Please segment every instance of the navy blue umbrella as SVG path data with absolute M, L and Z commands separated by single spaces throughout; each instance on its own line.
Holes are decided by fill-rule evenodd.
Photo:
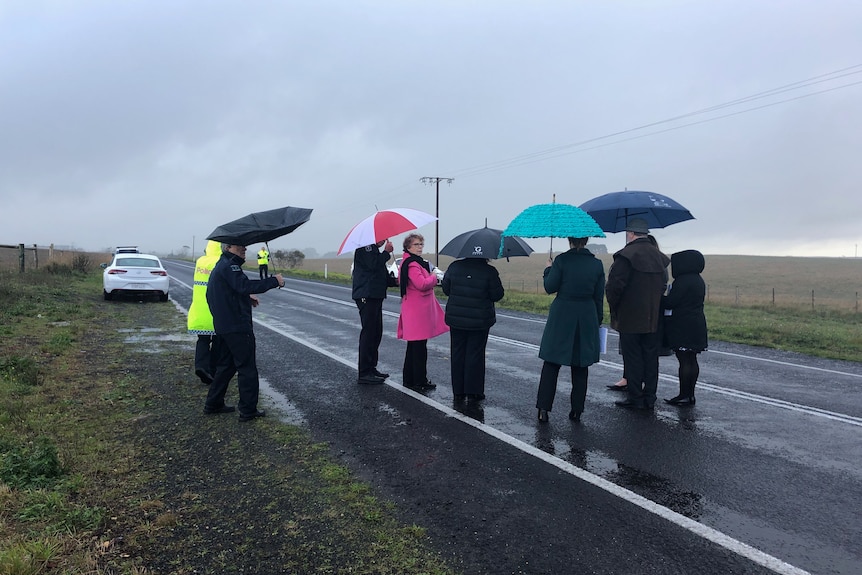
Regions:
M 661 194 L 647 191 L 630 191 L 626 190 L 605 194 L 587 201 L 579 206 L 584 211 L 590 215 L 596 221 L 603 231 L 613 233 L 624 231 L 628 222 L 634 218 L 641 218 L 647 220 L 649 228 L 663 228 L 673 224 L 693 219 L 695 218 L 686 208 L 674 200 Z

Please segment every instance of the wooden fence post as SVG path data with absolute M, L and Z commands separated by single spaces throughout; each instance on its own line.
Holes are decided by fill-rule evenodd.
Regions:
M 25 268 L 25 251 L 23 242 L 22 244 L 18 244 L 19 256 L 19 272 L 24 274 Z
M 34 258 L 34 266 L 37 271 L 39 266 L 38 257 L 38 248 L 37 244 L 33 244 Z

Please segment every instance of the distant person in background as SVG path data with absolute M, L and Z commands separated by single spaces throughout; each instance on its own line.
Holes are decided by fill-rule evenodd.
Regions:
M 695 385 L 700 372 L 697 356 L 700 352 L 707 350 L 708 338 L 704 306 L 706 287 L 701 275 L 705 267 L 705 258 L 698 250 L 688 250 L 671 254 L 671 269 L 674 280 L 667 295 L 662 298 L 662 306 L 671 314 L 666 316 L 665 330 L 669 347 L 674 351 L 679 363 L 679 394 L 671 399 L 664 400 L 667 404 L 682 406 L 695 404 Z
M 454 261 L 449 267 L 442 280 L 442 290 L 448 297 L 445 309 L 445 321 L 450 329 L 451 355 L 451 379 L 453 394 L 456 399 L 481 400 L 485 398 L 485 353 L 490 329 L 496 322 L 495 303 L 504 297 L 504 289 L 496 268 L 486 258 L 467 258 Z
M 627 385 L 627 399 L 615 402 L 617 406 L 634 409 L 653 409 L 656 399 L 656 391 L 658 382 L 659 354 L 658 326 L 661 314 L 661 301 L 665 284 L 665 275 L 670 259 L 651 243 L 647 237 L 649 233 L 648 224 L 643 218 L 633 218 L 626 226 L 626 245 L 613 255 L 613 263 L 608 274 L 605 291 L 611 315 L 611 325 L 619 334 Z
M 205 384 L 211 384 L 215 372 L 216 354 L 212 349 L 215 333 L 213 325 L 213 319 L 206 298 L 206 292 L 211 272 L 220 258 L 221 252 L 221 246 L 219 242 L 209 240 L 206 246 L 204 255 L 198 258 L 195 264 L 192 295 L 187 321 L 188 332 L 197 335 L 195 350 L 194 367 L 196 376 Z
M 605 285 L 605 275 L 602 263 L 585 247 L 588 239 L 569 237 L 569 250 L 550 260 L 544 271 L 544 289 L 548 294 L 557 293 L 550 307 L 539 350 L 539 357 L 544 360 L 541 372 L 536 403 L 539 422 L 547 422 L 555 397 L 559 372 L 562 365 L 571 366 L 572 389 L 570 397 L 571 408 L 568 417 L 572 420 L 579 420 L 584 409 L 589 366 L 600 360 L 599 328 L 603 318 L 603 305 Z
M 270 254 L 269 253 L 265 246 L 261 246 L 261 247 L 257 254 L 257 260 L 259 268 L 259 275 L 260 281 L 269 277 L 268 267 L 269 259 Z
M 382 311 L 383 301 L 387 296 L 387 288 L 389 284 L 389 275 L 386 265 L 394 249 L 390 241 L 386 239 L 373 244 L 356 249 L 354 253 L 354 263 L 352 273 L 352 298 L 355 302 L 359 312 L 361 326 L 358 355 L 358 384 L 382 384 L 390 374 L 380 372 L 377 368 L 379 355 L 378 351 L 383 335 L 383 316 Z
M 445 315 L 436 297 L 434 289 L 437 284 L 437 277 L 432 271 L 432 265 L 421 257 L 424 246 L 424 237 L 417 233 L 411 233 L 403 241 L 404 254 L 399 275 L 400 290 L 402 299 L 397 329 L 397 337 L 407 342 L 402 374 L 404 386 L 421 391 L 429 390 L 437 387 L 427 378 L 427 340 L 450 331 L 445 322 Z

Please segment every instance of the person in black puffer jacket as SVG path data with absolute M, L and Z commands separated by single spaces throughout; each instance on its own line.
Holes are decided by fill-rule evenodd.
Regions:
M 442 291 L 449 297 L 445 310 L 445 322 L 450 327 L 451 349 L 451 375 L 453 394 L 456 399 L 468 399 L 476 401 L 484 399 L 485 375 L 485 351 L 491 326 L 496 322 L 495 303 L 504 297 L 504 289 L 497 270 L 486 258 L 466 258 L 454 261 L 446 272 L 442 281 Z
M 699 373 L 698 354 L 707 349 L 708 340 L 706 319 L 704 313 L 705 283 L 700 274 L 705 268 L 705 257 L 697 250 L 687 250 L 671 254 L 671 272 L 674 279 L 669 293 L 662 298 L 662 307 L 670 313 L 665 320 L 666 337 L 670 348 L 673 349 L 679 362 L 679 393 L 675 398 L 665 400 L 669 405 L 695 405 L 694 389 Z

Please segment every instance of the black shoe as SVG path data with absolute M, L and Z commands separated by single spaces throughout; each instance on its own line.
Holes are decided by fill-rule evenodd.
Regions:
M 385 382 L 385 378 L 376 375 L 370 374 L 368 375 L 360 376 L 357 381 L 358 384 L 382 384 Z
M 575 421 L 580 421 L 582 411 L 570 411 L 568 416 L 570 420 Z
M 467 394 L 466 396 L 467 400 L 477 402 L 475 401 L 480 401 L 485 399 L 485 395 L 486 394 L 483 393 L 479 394 Z
M 196 376 L 205 384 L 209 384 L 212 383 L 213 379 L 212 375 L 208 373 L 202 369 L 197 369 L 195 372 Z
M 688 397 L 676 396 L 676 397 L 669 399 L 664 400 L 667 404 L 679 406 L 684 406 L 695 405 L 696 401 L 694 397 Z
M 547 410 L 542 409 L 538 409 L 538 421 L 540 422 L 547 423 L 549 420 L 549 414 Z
M 371 373 L 376 376 L 385 379 L 389 378 L 390 374 L 381 372 L 374 368 Z
M 648 409 L 645 403 L 635 401 L 628 399 L 620 401 L 616 401 L 615 405 L 622 407 L 631 409 L 644 410 Z
M 467 399 L 467 394 L 461 393 L 457 393 L 453 394 L 453 396 L 456 401 L 461 401 Z
M 226 413 L 231 413 L 236 410 L 235 406 L 222 405 L 222 406 L 217 408 L 213 408 L 205 406 L 203 412 L 208 415 Z
M 627 386 L 618 386 L 614 384 L 613 384 L 605 386 L 609 389 L 615 391 L 619 391 L 623 392 L 627 391 Z
M 264 410 L 258 410 L 254 412 L 246 414 L 240 413 L 239 417 L 239 421 L 243 422 L 250 421 L 256 418 L 260 418 L 265 416 L 266 414 Z
M 429 380 L 425 379 L 427 380 L 423 383 L 417 384 L 404 384 L 404 386 L 414 390 L 421 391 L 425 391 L 437 388 L 437 386 Z

